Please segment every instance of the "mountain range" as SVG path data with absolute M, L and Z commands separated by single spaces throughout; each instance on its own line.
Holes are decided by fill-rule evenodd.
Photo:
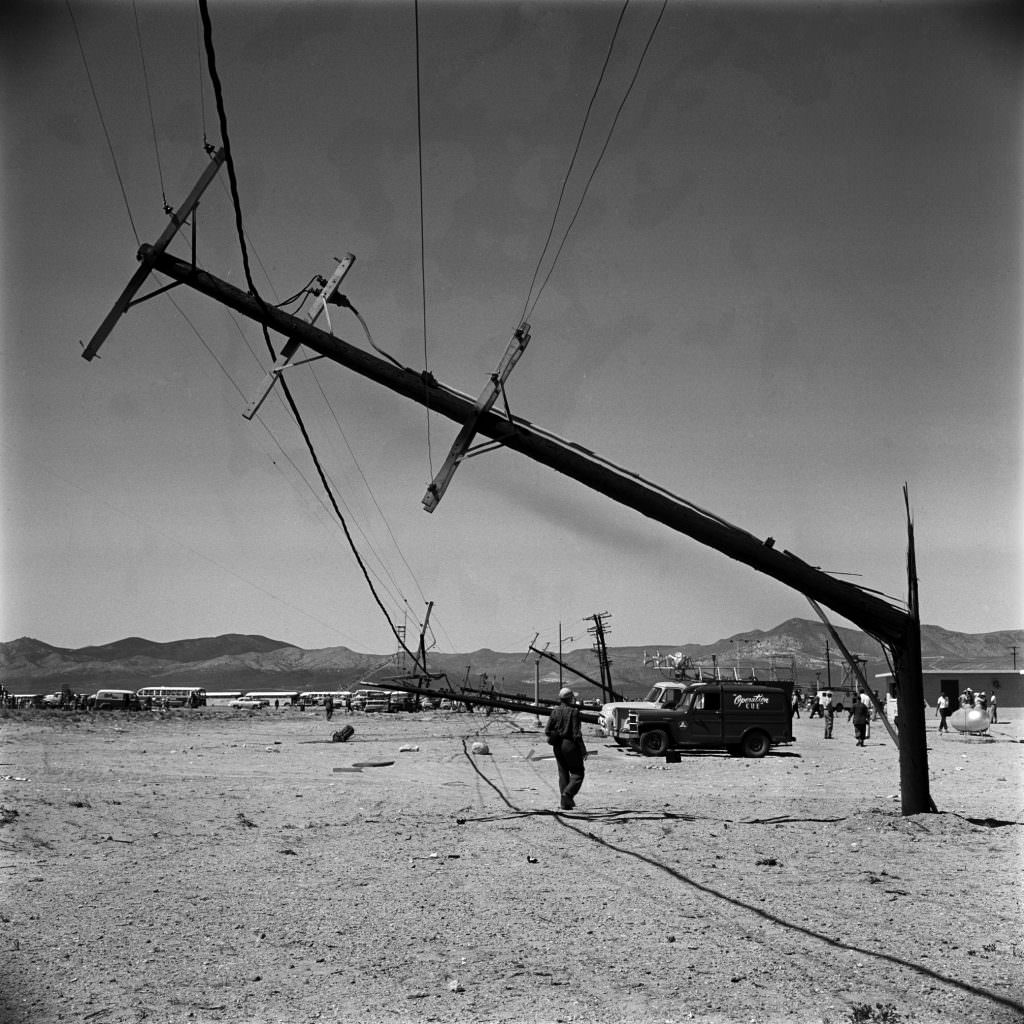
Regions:
M 394 655 L 358 653 L 345 647 L 305 650 L 288 643 L 257 635 L 232 634 L 159 643 L 134 636 L 107 644 L 73 649 L 61 648 L 27 637 L 0 644 L 0 681 L 13 692 L 44 693 L 66 686 L 79 693 L 103 686 L 135 688 L 145 685 L 199 684 L 210 690 L 309 690 L 350 689 L 361 680 L 380 683 L 407 670 L 410 659 Z M 716 663 L 728 673 L 737 668 L 744 677 L 754 665 L 762 673 L 772 664 L 796 667 L 798 684 L 810 687 L 817 678 L 838 683 L 846 672 L 845 662 L 821 622 L 793 617 L 768 631 L 754 630 L 726 637 L 709 644 L 674 643 L 608 648 L 613 685 L 630 696 L 642 691 L 663 674 L 655 665 L 666 656 L 683 656 L 707 668 Z M 463 654 L 427 653 L 430 671 L 446 673 L 452 685 L 532 694 L 537 678 L 546 697 L 560 684 L 558 662 L 531 652 L 500 652 L 483 649 Z M 1016 650 L 1024 653 L 1024 630 L 1007 630 L 969 635 L 926 624 L 922 629 L 922 659 L 925 668 L 996 670 L 1013 668 Z M 859 630 L 837 627 L 837 632 L 850 653 L 864 660 L 863 670 L 868 678 L 889 670 L 881 645 Z M 596 681 L 601 676 L 595 651 L 585 648 L 563 652 L 564 678 L 584 695 L 594 695 L 587 681 L 570 670 L 574 670 Z

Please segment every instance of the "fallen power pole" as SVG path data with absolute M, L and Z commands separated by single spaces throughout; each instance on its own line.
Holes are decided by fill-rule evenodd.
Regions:
M 528 649 L 541 657 L 549 659 L 562 668 L 578 676 L 601 691 L 603 696 L 607 690 L 603 684 L 549 652 L 537 648 L 531 644 Z M 617 701 L 622 699 L 621 695 L 617 695 L 608 687 L 607 692 L 610 700 Z
M 390 687 L 408 693 L 460 702 L 472 706 L 476 705 L 532 715 L 549 715 L 556 706 L 558 702 L 544 701 L 536 703 L 524 699 L 519 701 L 513 697 L 496 692 L 489 694 L 478 694 L 471 691 L 460 692 L 449 689 L 433 689 L 409 682 L 405 677 L 389 677 L 380 681 L 380 685 L 386 683 Z M 582 720 L 596 725 L 598 718 L 597 713 L 580 709 L 579 715 Z
M 892 650 L 898 683 L 902 812 L 906 815 L 931 811 L 928 783 L 920 641 L 911 523 L 908 568 L 911 584 L 909 611 L 845 580 L 838 580 L 787 551 L 776 551 L 772 538 L 762 539 L 575 444 L 546 431 L 504 409 L 496 412 L 486 396 L 477 401 L 438 382 L 432 375 L 392 363 L 269 305 L 166 251 L 159 246 L 142 245 L 138 256 L 143 265 L 203 294 L 283 336 L 291 352 L 301 345 L 463 426 L 472 422 L 473 431 L 524 455 L 630 508 L 789 586 L 859 626 Z M 113 326 L 117 312 L 124 312 L 131 303 L 125 300 L 120 311 L 113 311 L 82 354 L 91 360 Z M 470 438 L 461 438 L 459 459 L 466 455 Z M 492 383 L 502 393 L 503 378 Z M 325 303 L 334 296 L 321 295 Z

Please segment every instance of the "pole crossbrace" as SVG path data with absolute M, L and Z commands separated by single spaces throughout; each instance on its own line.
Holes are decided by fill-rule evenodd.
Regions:
M 244 410 L 243 417 L 248 421 L 254 417 L 269 394 L 281 373 L 289 367 L 302 365 L 313 360 L 309 359 L 293 363 L 292 358 L 302 344 L 302 340 L 292 337 L 285 343 L 274 364 L 267 373 L 256 395 Z M 314 325 L 336 294 L 342 280 L 355 261 L 355 256 L 349 252 L 338 264 L 330 278 L 323 283 L 306 318 L 309 325 Z
M 94 358 L 120 318 L 134 302 L 135 296 L 151 272 L 158 258 L 163 254 L 174 237 L 196 207 L 202 194 L 219 170 L 225 159 L 225 152 L 222 147 L 213 154 L 211 161 L 182 205 L 171 214 L 170 221 L 154 245 L 141 247 L 138 254 L 140 265 L 87 345 L 83 348 L 82 357 L 88 362 Z M 195 240 L 193 232 L 193 264 L 195 251 Z
M 444 463 L 427 490 L 422 500 L 422 505 L 427 512 L 434 512 L 460 463 L 471 454 L 480 454 L 469 449 L 483 415 L 491 410 L 500 394 L 503 398 L 510 422 L 512 418 L 505 395 L 504 385 L 530 340 L 530 325 L 524 321 L 515 332 L 497 369 L 491 376 L 489 384 L 480 395 L 472 412 L 457 436 Z

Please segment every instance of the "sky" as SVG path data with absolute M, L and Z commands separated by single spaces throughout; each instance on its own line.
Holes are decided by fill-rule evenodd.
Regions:
M 249 263 L 260 296 L 278 304 L 354 253 L 343 288 L 380 350 L 474 397 L 484 389 L 526 309 L 533 338 L 506 386 L 511 411 L 844 578 L 903 601 L 907 597 L 904 483 L 914 512 L 922 621 L 969 633 L 1022 627 L 1022 23 L 1011 4 L 661 3 L 356 0 L 312 4 L 210 0 L 210 21 Z M 261 634 L 309 649 L 338 646 L 385 654 L 396 646 L 277 388 L 251 423 L 241 415 L 269 366 L 260 328 L 183 286 L 131 307 L 91 363 L 79 355 L 135 269 L 138 245 L 155 240 L 209 162 L 203 146 L 223 141 L 197 6 L 190 2 L 9 1 L 0 12 L 2 208 L 0 444 L 0 641 L 27 636 L 69 648 L 140 636 L 159 641 L 233 633 Z M 290 386 L 387 615 L 416 639 L 431 601 L 429 641 L 442 651 L 523 650 L 531 643 L 589 647 L 588 616 L 605 612 L 611 646 L 703 643 L 814 614 L 800 594 L 513 452 L 498 449 L 465 461 L 433 515 L 420 504 L 459 427 L 327 360 L 287 370 Z M 203 195 L 195 223 L 196 260 L 207 272 L 247 289 L 226 167 Z M 329 329 L 360 348 L 370 345 L 353 313 L 332 306 Z M 186 227 L 169 251 L 190 260 L 193 233 Z

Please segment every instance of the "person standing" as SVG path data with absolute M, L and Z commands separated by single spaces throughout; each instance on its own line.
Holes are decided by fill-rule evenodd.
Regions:
M 939 732 L 948 732 L 948 726 L 947 719 L 949 712 L 949 698 L 943 693 L 938 697 L 937 704 L 937 713 L 940 719 L 938 729 Z
M 822 714 L 824 719 L 824 739 L 830 739 L 834 737 L 832 735 L 833 731 L 835 708 L 830 698 L 823 708 Z
M 856 745 L 861 747 L 865 746 L 866 733 L 868 725 L 870 721 L 870 709 L 859 699 L 854 702 L 851 717 L 853 722 L 856 741 Z
M 798 694 L 794 696 L 792 704 L 792 716 L 798 719 L 800 718 L 800 697 Z
M 334 701 L 332 696 L 328 695 L 324 701 L 325 714 L 326 720 L 330 721 L 334 712 Z
M 585 773 L 584 763 L 587 753 L 581 730 L 579 711 L 575 704 L 575 694 L 569 687 L 563 687 L 559 693 L 559 704 L 550 713 L 545 729 L 547 740 L 552 747 L 558 770 L 561 810 L 572 810 L 575 805 L 574 798 L 582 786 Z
M 997 698 L 995 693 L 993 693 L 989 701 L 989 716 L 991 724 L 998 724 L 997 713 Z

